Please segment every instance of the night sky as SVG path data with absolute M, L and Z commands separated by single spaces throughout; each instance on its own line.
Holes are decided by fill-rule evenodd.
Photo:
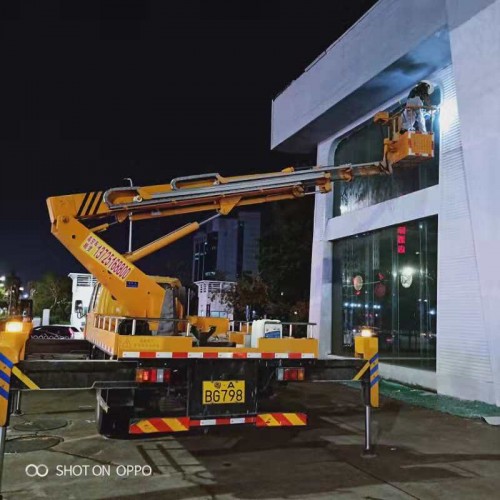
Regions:
M 123 177 L 132 177 L 136 185 L 168 182 L 172 177 L 208 172 L 231 175 L 280 169 L 303 158 L 270 151 L 270 126 L 271 100 L 374 4 L 374 0 L 316 1 L 284 1 L 212 2 L 125 0 L 95 2 L 75 0 L 2 2 L 0 9 L 0 32 L 2 48 L 0 131 L 1 192 L 0 203 L 1 228 L 0 275 L 14 270 L 25 281 L 39 278 L 46 270 L 62 274 L 84 270 L 52 235 L 45 203 L 47 196 L 103 189 L 123 184 Z M 143 243 L 186 221 L 165 220 L 145 223 L 136 228 L 135 245 Z M 160 263 L 191 260 L 189 240 L 164 251 L 145 265 L 145 270 Z M 110 235 L 119 250 L 125 250 L 127 226 L 123 224 Z M 196 221 L 206 216 L 197 214 Z

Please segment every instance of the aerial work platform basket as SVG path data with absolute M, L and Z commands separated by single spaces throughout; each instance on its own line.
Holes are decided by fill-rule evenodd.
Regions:
M 394 166 L 401 167 L 409 167 L 416 166 L 434 157 L 434 133 L 424 133 L 413 131 L 407 131 L 402 134 L 398 134 L 398 138 L 394 140 L 386 139 L 388 145 L 387 154 L 389 162 Z
M 384 140 L 384 161 L 392 167 L 413 167 L 434 158 L 434 145 L 433 121 L 436 108 L 432 106 L 420 106 L 422 107 L 408 106 L 416 110 L 424 110 L 430 117 L 430 124 L 429 128 L 430 132 L 424 132 L 412 130 L 402 130 L 402 114 L 405 108 L 391 115 L 387 112 L 380 112 L 375 115 L 374 121 L 388 127 L 388 136 Z

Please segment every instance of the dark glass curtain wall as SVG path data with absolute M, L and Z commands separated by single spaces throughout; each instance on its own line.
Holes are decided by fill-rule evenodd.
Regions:
M 438 184 L 439 180 L 439 173 L 438 164 L 440 143 L 439 114 L 436 114 L 433 123 L 434 140 L 435 144 L 434 158 L 415 168 L 397 168 L 390 177 L 357 178 L 352 183 L 334 183 L 334 216 L 336 216 L 379 203 L 409 193 Z M 383 141 L 385 128 L 371 121 L 358 129 L 354 130 L 342 139 L 337 146 L 334 156 L 334 164 L 339 165 L 353 163 L 379 162 L 383 156 Z M 437 88 L 432 95 L 432 104 L 437 106 L 440 102 L 440 92 Z
M 379 338 L 380 355 L 391 362 L 435 370 L 437 303 L 437 216 L 354 236 L 334 242 L 333 311 L 333 345 L 335 354 L 353 355 L 353 338 L 363 325 L 376 328 Z

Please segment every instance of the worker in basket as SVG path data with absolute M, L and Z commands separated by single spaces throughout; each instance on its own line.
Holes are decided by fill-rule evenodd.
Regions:
M 415 121 L 418 125 L 418 132 L 427 133 L 425 114 L 425 110 L 421 107 L 426 106 L 430 106 L 430 96 L 434 90 L 433 84 L 427 80 L 423 80 L 416 85 L 410 92 L 407 99 L 406 106 L 402 113 L 402 128 L 400 131 L 401 134 L 407 131 L 415 131 Z

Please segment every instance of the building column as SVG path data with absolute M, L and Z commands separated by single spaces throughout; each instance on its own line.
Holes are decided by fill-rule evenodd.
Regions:
M 319 354 L 322 359 L 332 352 L 332 277 L 333 245 L 326 238 L 325 231 L 328 220 L 333 214 L 333 191 L 325 195 L 321 194 L 316 195 L 315 203 L 311 271 L 309 321 L 318 324 L 314 329 L 315 335 L 319 340 Z M 317 160 L 318 165 L 329 165 L 329 159 L 330 141 L 318 147 Z
M 455 75 L 463 152 L 467 201 L 472 224 L 472 235 L 479 279 L 479 296 L 484 324 L 484 332 L 474 331 L 474 325 L 470 324 L 472 340 L 477 334 L 486 336 L 487 361 L 478 366 L 474 352 L 470 352 L 468 366 L 457 367 L 458 371 L 489 372 L 491 393 L 495 403 L 500 406 L 500 315 L 498 311 L 500 300 L 500 198 L 499 194 L 500 186 L 500 101 L 498 97 L 500 86 L 500 30 L 500 0 L 496 0 L 465 22 L 458 24 L 453 2 L 448 2 L 449 23 L 455 27 L 449 31 L 453 66 Z M 466 294 L 467 281 L 463 285 Z

